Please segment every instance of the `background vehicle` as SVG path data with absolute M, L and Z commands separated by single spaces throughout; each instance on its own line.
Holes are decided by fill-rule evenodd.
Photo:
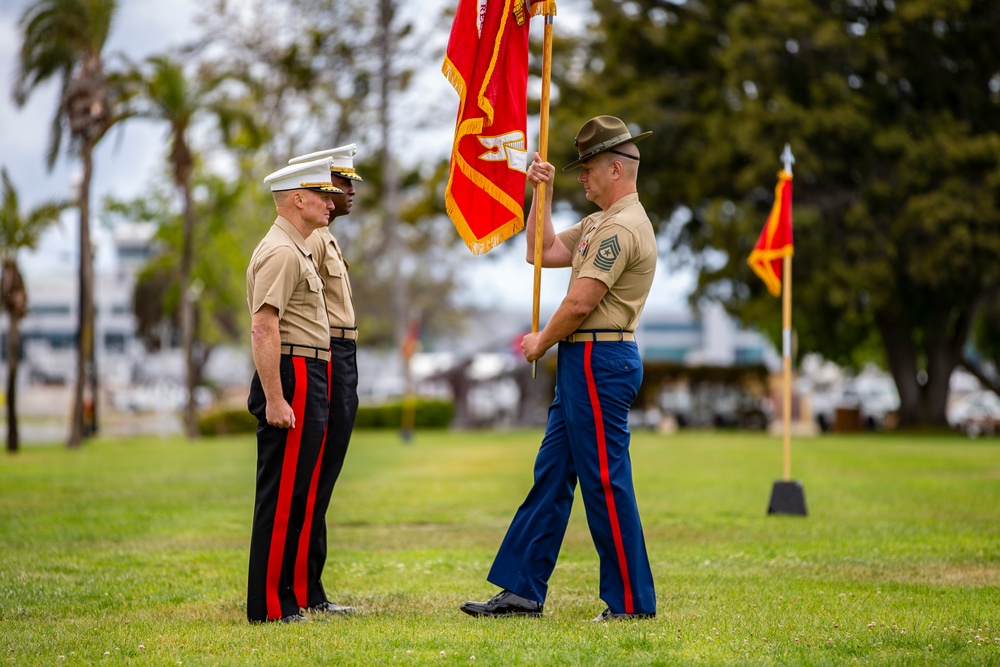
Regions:
M 954 401 L 947 410 L 947 419 L 950 426 L 966 433 L 971 437 L 975 437 L 981 434 L 991 435 L 1000 432 L 1000 396 L 990 390 L 978 390 L 970 393 Z
M 887 417 L 899 408 L 900 402 L 897 390 L 891 377 L 869 374 L 863 374 L 849 380 L 844 384 L 837 404 L 837 408 L 857 408 L 860 412 L 861 425 L 868 430 L 880 430 L 886 426 Z

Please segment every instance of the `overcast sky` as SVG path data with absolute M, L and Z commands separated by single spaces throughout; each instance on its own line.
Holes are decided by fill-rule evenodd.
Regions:
M 24 107 L 18 109 L 11 98 L 20 38 L 16 23 L 30 2 L 25 0 L 0 0 L 0 164 L 6 168 L 21 198 L 22 211 L 46 199 L 73 197 L 71 185 L 78 170 L 77 163 L 61 155 L 51 172 L 46 169 L 45 156 L 58 90 L 58 81 L 54 79 L 35 90 Z M 158 173 L 166 135 L 162 129 L 146 124 L 134 124 L 123 131 L 113 131 L 96 149 L 92 201 L 96 205 L 110 192 L 124 198 L 135 196 Z M 181 42 L 191 32 L 191 20 L 196 4 L 193 0 L 123 0 L 105 53 L 124 52 L 137 61 Z M 60 226 L 47 234 L 37 252 L 26 255 L 23 261 L 29 276 L 57 271 L 76 271 L 70 264 L 76 264 L 77 212 L 67 212 Z M 110 266 L 111 254 L 104 246 L 109 234 L 94 221 L 91 230 L 99 244 L 97 263 L 99 268 Z
M 26 0 L 0 0 L 0 165 L 6 168 L 22 199 L 22 210 L 48 198 L 73 196 L 70 188 L 77 166 L 63 155 L 49 173 L 44 160 L 58 85 L 54 80 L 35 90 L 25 107 L 17 109 L 11 98 L 17 51 L 20 44 L 17 21 L 30 2 Z M 123 199 L 135 196 L 160 173 L 166 135 L 163 128 L 134 123 L 121 130 L 115 130 L 99 144 L 96 152 L 92 200 L 96 205 L 110 192 Z M 136 61 L 183 43 L 193 32 L 192 22 L 199 5 L 192 0 L 120 0 L 118 16 L 105 53 L 123 52 Z M 534 270 L 524 260 L 523 233 L 489 253 L 490 257 L 467 257 L 470 301 L 531 309 Z M 29 277 L 62 272 L 75 273 L 77 212 L 72 211 L 43 240 L 37 252 L 24 255 L 22 262 Z M 661 264 L 648 307 L 663 310 L 681 309 L 693 283 L 690 275 L 669 276 Z M 564 295 L 568 278 L 566 270 L 545 270 L 541 285 L 543 307 L 554 308 Z M 113 255 L 107 247 L 108 232 L 94 221 L 91 228 L 99 248 L 96 260 L 98 270 L 113 267 Z M 444 81 L 437 62 L 427 76 Z M 442 25 L 439 38 L 444 45 L 451 26 Z M 445 84 L 441 93 L 453 95 L 456 112 L 458 97 Z M 558 229 L 573 221 L 566 220 Z M 579 0 L 566 0 L 572 5 Z

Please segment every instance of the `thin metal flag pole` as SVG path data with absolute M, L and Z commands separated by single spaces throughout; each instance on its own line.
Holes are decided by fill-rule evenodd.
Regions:
M 786 253 L 783 259 L 782 280 L 782 339 L 783 361 L 783 478 L 786 482 L 791 480 L 791 383 L 792 379 L 791 366 L 791 311 L 792 273 L 792 256 Z M 791 177 L 794 160 L 789 144 L 786 143 L 781 157 L 785 171 Z
M 553 23 L 555 8 L 554 3 L 549 3 L 544 23 L 542 81 L 540 112 L 539 142 L 538 151 L 542 161 L 547 161 L 550 91 L 552 40 Z M 546 209 L 546 183 L 542 182 L 537 187 L 535 203 L 534 282 L 532 320 L 532 333 L 537 333 L 539 329 L 540 291 L 542 260 L 542 248 L 544 236 L 544 220 Z M 537 360 L 532 362 L 532 379 L 536 378 Z

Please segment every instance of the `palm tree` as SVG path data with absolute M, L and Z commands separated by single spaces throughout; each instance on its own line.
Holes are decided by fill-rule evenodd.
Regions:
M 185 432 L 191 438 L 199 436 L 194 393 L 199 375 L 195 358 L 198 283 L 192 283 L 196 214 L 191 183 L 196 157 L 189 140 L 191 128 L 203 116 L 210 116 L 217 124 L 224 143 L 230 145 L 237 136 L 246 143 L 259 144 L 258 130 L 251 113 L 226 95 L 227 87 L 223 85 L 232 76 L 226 73 L 219 74 L 206 70 L 191 78 L 187 76 L 181 63 L 164 56 L 155 56 L 147 59 L 148 73 L 134 67 L 127 77 L 131 101 L 129 115 L 163 121 L 169 126 L 170 151 L 168 157 L 174 184 L 183 200 L 182 246 L 179 273 L 181 339 L 185 364 L 186 388 L 187 397 L 184 410 Z
M 94 351 L 93 253 L 90 236 L 90 189 L 93 172 L 93 153 L 95 146 L 117 120 L 114 111 L 115 95 L 106 72 L 102 53 L 110 32 L 118 5 L 117 0 L 39 0 L 26 9 L 19 21 L 22 38 L 13 93 L 17 106 L 23 106 L 33 91 L 42 83 L 54 77 L 60 79 L 61 95 L 52 121 L 47 154 L 47 165 L 51 170 L 58 155 L 64 134 L 68 134 L 71 148 L 82 162 L 82 175 L 76 196 L 79 213 L 79 300 L 78 361 L 68 447 L 80 447 L 83 437 L 96 431 L 97 372 Z M 85 389 L 89 379 L 90 401 L 85 411 Z
M 2 304 L 8 315 L 9 323 L 7 346 L 8 371 L 7 386 L 7 451 L 13 453 L 19 450 L 19 435 L 17 415 L 17 380 L 21 350 L 20 321 L 27 313 L 27 293 L 18 262 L 19 251 L 24 248 L 35 249 L 42 232 L 50 225 L 58 220 L 61 212 L 70 206 L 69 202 L 53 201 L 42 203 L 24 215 L 20 213 L 19 198 L 4 167 L 0 172 L 2 183 L 2 193 L 0 203 L 0 259 L 2 266 L 0 277 L 0 291 L 2 295 Z

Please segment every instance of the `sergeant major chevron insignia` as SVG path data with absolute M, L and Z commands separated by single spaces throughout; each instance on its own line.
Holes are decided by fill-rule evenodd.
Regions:
M 613 266 L 621 251 L 621 249 L 616 233 L 616 235 L 602 240 L 597 250 L 594 261 L 594 265 L 599 269 L 603 271 L 609 271 Z

